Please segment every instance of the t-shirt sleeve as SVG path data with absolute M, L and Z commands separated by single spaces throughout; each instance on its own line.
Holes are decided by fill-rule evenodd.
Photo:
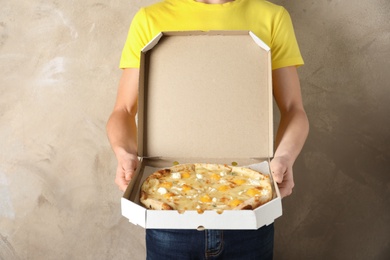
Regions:
M 135 15 L 132 21 L 130 26 L 125 44 L 123 48 L 119 66 L 121 68 L 140 68 L 140 54 L 142 49 L 148 42 L 150 32 L 148 22 L 146 16 L 145 11 L 142 7 Z
M 272 60 L 272 69 L 276 69 L 289 66 L 300 66 L 304 64 L 303 58 L 302 58 L 296 38 L 293 26 L 290 15 L 285 8 L 281 7 L 281 11 L 276 18 L 272 30 L 271 50 Z

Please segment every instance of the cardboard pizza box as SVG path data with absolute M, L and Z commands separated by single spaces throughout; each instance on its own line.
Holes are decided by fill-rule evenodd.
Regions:
M 141 60 L 138 110 L 138 149 L 140 164 L 121 201 L 122 213 L 132 223 L 147 228 L 194 229 L 257 229 L 264 225 L 269 225 L 282 214 L 281 197 L 277 186 L 273 180 L 275 195 L 273 200 L 253 210 L 225 210 L 221 215 L 215 211 L 206 211 L 201 214 L 195 211 L 178 212 L 146 209 L 139 201 L 139 192 L 143 181 L 158 168 L 173 166 L 173 162 L 186 163 L 217 163 L 260 168 L 263 173 L 270 175 L 269 163 L 273 153 L 273 129 L 271 60 L 269 47 L 250 31 L 219 31 L 195 32 L 172 32 L 160 33 L 142 50 Z

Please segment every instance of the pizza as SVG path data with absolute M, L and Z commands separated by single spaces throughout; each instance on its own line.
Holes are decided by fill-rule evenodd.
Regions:
M 273 192 L 270 177 L 257 171 L 244 167 L 231 166 L 219 164 L 213 164 L 195 163 L 193 164 L 181 164 L 156 171 L 146 178 L 141 187 L 140 196 L 140 201 L 147 209 L 162 210 L 177 210 L 182 213 L 187 210 L 195 210 L 199 213 L 203 213 L 206 210 L 216 210 L 219 214 L 226 210 L 233 210 L 254 209 L 273 199 Z

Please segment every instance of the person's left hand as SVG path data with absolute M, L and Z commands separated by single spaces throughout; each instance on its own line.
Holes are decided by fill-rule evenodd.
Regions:
M 288 196 L 291 195 L 294 185 L 292 165 L 293 164 L 289 163 L 287 159 L 282 157 L 276 157 L 271 160 L 270 166 L 273 177 L 277 183 L 280 191 L 281 197 L 283 198 Z

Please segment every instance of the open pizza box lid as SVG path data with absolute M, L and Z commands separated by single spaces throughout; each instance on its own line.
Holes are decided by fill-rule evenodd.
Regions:
M 199 214 L 195 211 L 187 211 L 181 214 L 176 211 L 148 210 L 139 202 L 139 192 L 144 179 L 159 168 L 172 166 L 174 162 L 185 163 L 216 163 L 227 164 L 236 163 L 240 166 L 252 166 L 266 174 L 270 174 L 269 162 L 273 154 L 273 115 L 272 108 L 271 55 L 269 47 L 250 31 L 219 31 L 201 32 L 192 32 L 170 32 L 158 34 L 141 52 L 140 78 L 138 108 L 138 151 L 141 161 L 136 173 L 122 199 L 122 214 L 133 223 L 148 228 L 197 229 L 201 228 L 212 229 L 256 229 L 264 225 L 269 225 L 282 214 L 281 197 L 277 186 L 274 181 L 275 198 L 269 202 L 253 210 L 225 210 L 221 215 L 214 211 L 209 211 Z

